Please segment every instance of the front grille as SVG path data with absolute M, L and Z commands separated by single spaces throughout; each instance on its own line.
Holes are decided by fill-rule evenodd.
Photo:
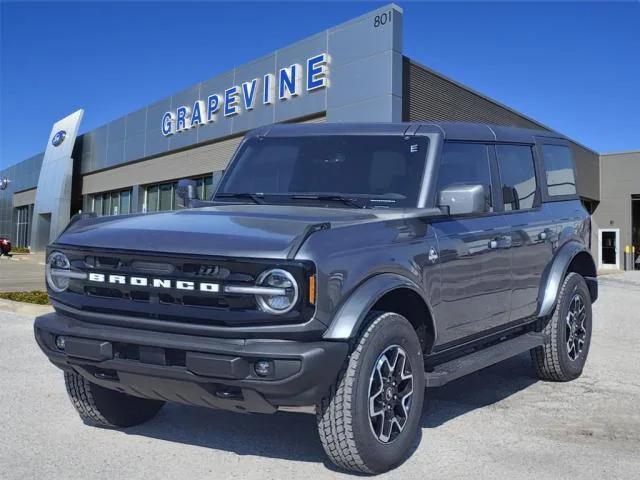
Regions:
M 254 295 L 224 293 L 224 285 L 253 286 L 261 272 L 271 268 L 284 268 L 291 272 L 298 283 L 301 292 L 305 292 L 308 277 L 314 273 L 312 264 L 305 262 L 217 258 L 197 258 L 187 255 L 179 257 L 121 252 L 105 252 L 95 253 L 63 248 L 55 248 L 64 252 L 70 260 L 72 269 L 109 276 L 120 276 L 128 279 L 126 284 L 111 283 L 101 284 L 88 280 L 71 279 L 69 289 L 61 294 L 52 294 L 53 299 L 63 304 L 83 311 L 145 319 L 162 320 L 187 324 L 219 326 L 237 326 L 260 325 L 266 323 L 289 323 L 305 321 L 312 317 L 314 307 L 301 295 L 297 306 L 285 315 L 275 316 L 260 311 Z M 177 281 L 191 282 L 195 286 L 216 284 L 220 287 L 218 292 L 177 289 Z M 148 282 L 155 279 L 171 286 L 131 285 L 128 280 L 132 277 L 146 278 Z
M 133 301 L 151 303 L 157 302 L 161 304 L 192 306 L 232 310 L 238 310 L 255 309 L 257 306 L 253 296 L 245 295 L 226 295 L 208 296 L 204 294 L 176 294 L 163 293 L 157 291 L 153 292 L 146 290 L 137 290 L 129 286 L 121 288 L 122 289 L 91 286 L 87 286 L 85 282 L 77 282 L 84 284 L 84 294 L 88 296 L 116 299 L 128 299 Z

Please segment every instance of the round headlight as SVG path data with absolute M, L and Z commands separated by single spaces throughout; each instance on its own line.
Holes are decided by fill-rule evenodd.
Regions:
M 70 263 L 67 257 L 62 252 L 51 252 L 47 260 L 46 269 L 46 278 L 48 286 L 54 291 L 59 293 L 65 291 L 69 286 L 69 281 Z
M 272 269 L 264 272 L 257 278 L 257 286 L 282 290 L 282 294 L 275 293 L 271 294 L 256 295 L 256 299 L 259 306 L 263 311 L 272 314 L 283 314 L 289 312 L 296 304 L 298 297 L 298 286 L 296 281 L 290 273 L 281 269 Z

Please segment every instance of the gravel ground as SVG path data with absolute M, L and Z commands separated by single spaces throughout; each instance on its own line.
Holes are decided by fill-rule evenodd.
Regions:
M 582 378 L 564 385 L 536 381 L 527 355 L 517 357 L 427 393 L 429 400 L 425 408 L 421 437 L 411 458 L 395 471 L 381 478 L 487 479 L 516 478 L 559 479 L 640 479 L 640 272 L 602 277 L 600 301 L 595 305 L 595 327 L 589 360 Z M 316 433 L 314 417 L 306 414 L 244 415 L 168 404 L 155 419 L 144 425 L 119 432 L 82 425 L 66 396 L 61 373 L 49 364 L 32 339 L 32 317 L 0 312 L 0 406 L 0 423 L 3 427 L 0 444 L 0 477 L 4 479 L 60 478 L 69 479 L 103 478 L 241 478 L 246 479 L 347 477 L 326 462 Z

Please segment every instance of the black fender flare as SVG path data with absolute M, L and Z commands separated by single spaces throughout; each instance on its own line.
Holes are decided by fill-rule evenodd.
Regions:
M 538 300 L 539 307 L 537 316 L 543 318 L 551 314 L 556 304 L 558 294 L 562 283 L 567 273 L 569 266 L 577 255 L 584 253 L 588 254 L 590 260 L 589 271 L 590 275 L 585 276 L 585 280 L 590 283 L 589 288 L 594 302 L 597 297 L 597 292 L 596 267 L 590 252 L 584 245 L 576 241 L 570 241 L 562 246 L 557 252 L 551 265 L 543 277 L 539 291 Z
M 421 297 L 429 313 L 429 318 L 424 320 L 431 323 L 434 345 L 437 334 L 431 307 L 420 287 L 410 279 L 401 275 L 393 273 L 383 273 L 369 278 L 356 288 L 338 310 L 328 328 L 322 337 L 327 340 L 348 340 L 357 335 L 368 313 L 378 300 L 391 291 L 401 288 L 410 289 Z

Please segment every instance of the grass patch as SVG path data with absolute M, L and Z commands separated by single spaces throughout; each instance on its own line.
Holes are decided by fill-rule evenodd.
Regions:
M 4 299 L 21 302 L 42 305 L 46 305 L 50 304 L 48 294 L 44 291 L 31 291 L 27 292 L 0 292 L 0 299 Z
M 20 254 L 28 254 L 30 253 L 30 249 L 25 247 L 13 247 L 11 251 L 11 253 Z

